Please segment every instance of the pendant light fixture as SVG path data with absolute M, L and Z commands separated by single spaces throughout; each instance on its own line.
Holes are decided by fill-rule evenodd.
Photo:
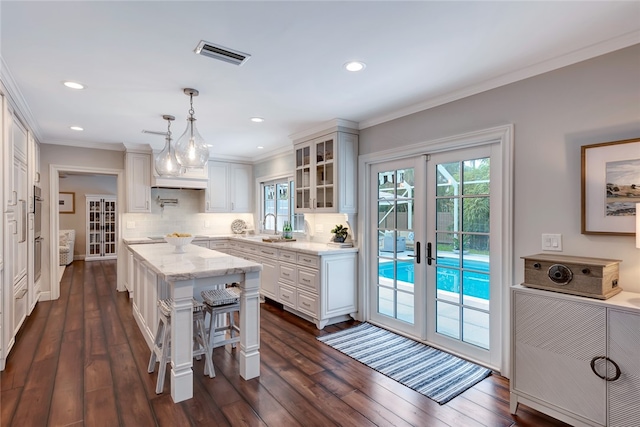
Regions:
M 155 169 L 159 176 L 177 176 L 181 175 L 181 167 L 177 160 L 175 152 L 171 145 L 171 130 L 170 132 L 171 121 L 175 120 L 175 117 L 170 115 L 162 115 L 163 119 L 167 120 L 168 126 L 167 130 L 165 148 L 155 157 Z
M 178 162 L 182 167 L 189 168 L 200 168 L 205 166 L 209 158 L 209 150 L 204 140 L 197 130 L 195 123 L 193 104 L 193 97 L 200 95 L 196 89 L 186 88 L 183 92 L 190 97 L 190 105 L 189 116 L 186 130 L 178 140 L 176 144 L 176 157 Z

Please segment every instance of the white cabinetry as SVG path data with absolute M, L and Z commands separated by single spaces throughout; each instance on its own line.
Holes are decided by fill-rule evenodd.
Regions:
M 634 295 L 640 300 L 640 295 L 624 292 L 606 301 L 597 300 L 514 286 L 512 290 L 512 351 L 511 412 L 515 413 L 520 402 L 574 425 L 597 426 L 634 426 L 640 416 L 640 357 L 640 309 L 629 309 L 631 305 L 624 302 Z
M 116 258 L 117 242 L 116 226 L 117 222 L 116 196 L 87 195 L 86 200 L 86 253 L 85 260 L 104 260 Z
M 243 164 L 209 161 L 208 164 L 208 171 L 209 179 L 205 195 L 205 202 L 204 211 L 212 213 L 222 213 L 226 212 L 243 213 L 250 213 L 252 210 L 253 187 L 252 182 L 252 166 Z
M 307 141 L 295 143 L 295 209 L 297 213 L 357 213 L 357 170 L 358 138 L 357 134 L 338 131 Z
M 127 212 L 134 213 L 151 213 L 151 198 L 150 181 L 151 177 L 150 168 L 151 159 L 149 153 L 126 152 L 126 176 Z

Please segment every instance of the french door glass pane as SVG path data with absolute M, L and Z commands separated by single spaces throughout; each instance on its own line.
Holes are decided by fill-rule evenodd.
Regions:
M 489 189 L 490 166 L 488 157 L 457 162 L 438 164 L 436 168 L 436 302 L 436 331 L 441 334 L 488 349 L 490 284 L 489 239 L 490 200 Z
M 378 254 L 377 258 L 378 272 L 377 312 L 381 314 L 412 324 L 415 320 L 415 310 L 414 287 L 415 283 L 413 250 L 414 240 L 414 226 L 413 222 L 414 214 L 414 169 L 410 168 L 385 171 L 378 173 L 378 189 L 377 214 Z

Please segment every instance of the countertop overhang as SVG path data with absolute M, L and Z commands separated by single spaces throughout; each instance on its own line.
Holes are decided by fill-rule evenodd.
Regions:
M 325 243 L 299 241 L 287 242 L 266 242 L 262 241 L 262 237 L 270 237 L 273 235 L 254 235 L 250 236 L 234 235 L 196 235 L 193 241 L 212 240 L 224 240 L 242 242 L 261 245 L 268 247 L 274 247 L 280 249 L 288 250 L 315 255 L 327 255 L 354 252 L 358 252 L 358 247 L 343 248 L 331 246 Z M 158 240 L 145 237 L 138 237 L 134 238 L 124 238 L 124 243 L 128 245 L 160 244 Z M 187 247 L 195 246 L 194 244 Z
M 185 245 L 185 253 L 175 253 L 175 247 L 167 243 L 157 243 L 155 244 L 129 244 L 128 246 L 135 256 L 141 259 L 157 274 L 167 282 L 172 282 L 219 276 L 262 271 L 262 264 L 194 245 Z

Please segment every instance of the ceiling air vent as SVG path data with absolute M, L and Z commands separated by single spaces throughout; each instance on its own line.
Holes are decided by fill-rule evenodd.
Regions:
M 202 40 L 198 45 L 194 51 L 197 54 L 210 57 L 216 59 L 240 66 L 244 64 L 251 56 L 251 55 L 242 52 L 231 50 L 222 46 L 216 45 Z

